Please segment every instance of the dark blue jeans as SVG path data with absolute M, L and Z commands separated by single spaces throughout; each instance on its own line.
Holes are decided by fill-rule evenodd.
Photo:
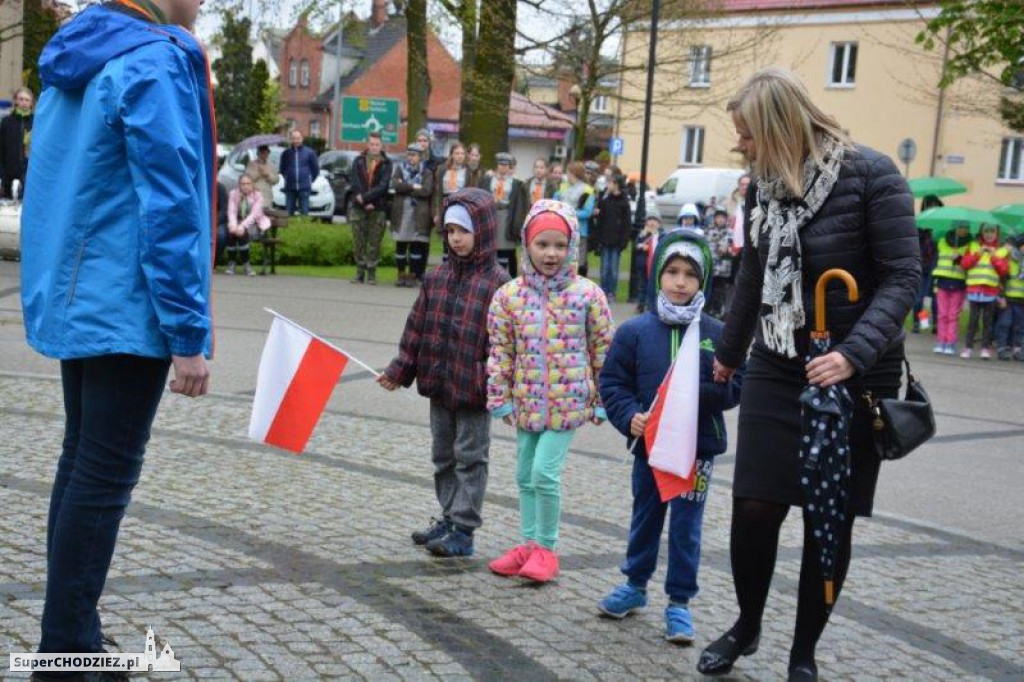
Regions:
M 601 271 L 600 274 L 600 285 L 609 300 L 614 300 L 618 281 L 621 251 L 615 246 L 602 246 L 600 252 Z
M 112 558 L 121 521 L 133 489 L 138 482 L 151 427 L 167 378 L 170 361 L 126 355 L 114 355 L 61 361 L 66 422 L 63 447 L 52 492 L 47 531 L 47 589 L 42 621 L 41 653 L 95 653 L 101 650 L 100 620 L 97 608 Z
M 286 206 L 286 211 L 289 216 L 294 215 L 297 207 L 300 215 L 309 215 L 309 207 L 310 191 L 294 190 L 285 190 Z
M 661 502 L 653 474 L 644 456 L 635 456 L 632 476 L 633 508 L 626 559 L 620 568 L 630 584 L 644 590 L 656 568 L 660 541 L 666 514 L 670 513 L 668 544 L 669 554 L 665 590 L 673 603 L 686 603 L 698 593 L 697 576 L 700 558 L 702 518 L 711 475 L 713 459 L 697 459 L 698 477 L 694 492 L 666 503 Z
M 1008 301 L 1007 307 L 999 312 L 995 328 L 995 344 L 997 348 L 1021 348 L 1024 343 L 1024 302 Z

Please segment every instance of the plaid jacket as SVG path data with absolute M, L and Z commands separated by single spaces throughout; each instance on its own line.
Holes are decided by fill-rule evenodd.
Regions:
M 442 212 L 449 204 L 458 203 L 467 207 L 476 227 L 474 252 L 463 260 L 451 254 L 448 262 L 426 275 L 419 295 L 408 318 L 397 356 L 384 372 L 387 379 L 409 387 L 415 378 L 419 394 L 439 401 L 448 409 L 482 409 L 486 407 L 488 345 L 487 316 L 490 303 L 497 289 L 509 280 L 509 276 L 496 262 L 495 240 L 497 227 L 494 200 L 490 193 L 478 188 L 465 188 L 447 197 Z

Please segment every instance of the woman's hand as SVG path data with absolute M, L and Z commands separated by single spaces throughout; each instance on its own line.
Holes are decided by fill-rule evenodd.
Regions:
M 510 413 L 510 414 L 505 415 L 502 419 L 504 423 L 510 426 L 515 426 L 516 422 L 514 415 Z
M 631 420 L 630 425 L 630 434 L 634 437 L 638 438 L 644 435 L 645 429 L 649 416 L 649 412 L 644 412 L 642 413 L 636 413 Z
M 848 359 L 837 351 L 833 351 L 814 359 L 806 365 L 808 383 L 825 388 L 834 385 L 852 377 L 854 373 L 854 368 Z
M 735 369 L 727 367 L 720 363 L 716 357 L 713 361 L 713 382 L 721 384 L 727 383 L 735 372 Z

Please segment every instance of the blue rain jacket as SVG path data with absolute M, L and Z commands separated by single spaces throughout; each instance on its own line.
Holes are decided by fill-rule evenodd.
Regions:
M 22 220 L 22 301 L 28 343 L 36 350 L 53 358 L 68 359 L 122 353 L 150 357 L 209 355 L 211 344 L 210 284 L 215 133 L 205 53 L 193 35 L 178 26 L 152 24 L 103 6 L 92 6 L 61 28 L 46 46 L 39 61 L 44 88 L 37 107 Z

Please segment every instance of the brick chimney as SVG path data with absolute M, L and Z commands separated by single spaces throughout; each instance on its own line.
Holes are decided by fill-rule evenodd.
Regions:
M 372 0 L 371 24 L 373 28 L 377 28 L 386 23 L 388 17 L 387 8 L 387 0 Z

